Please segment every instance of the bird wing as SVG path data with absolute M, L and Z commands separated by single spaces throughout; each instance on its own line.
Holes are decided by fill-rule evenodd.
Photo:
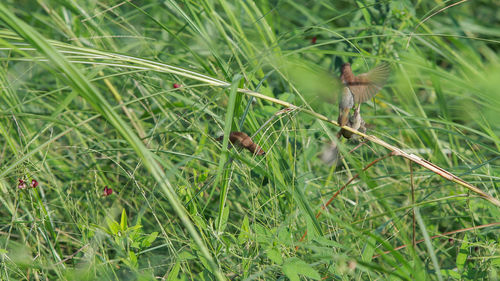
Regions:
M 386 82 L 388 77 L 390 73 L 390 67 L 388 63 L 383 63 L 378 65 L 367 73 L 364 73 L 354 77 L 353 81 L 348 83 L 347 84 L 351 91 L 354 97 L 354 102 L 357 104 L 365 102 L 371 98 L 380 91 Z

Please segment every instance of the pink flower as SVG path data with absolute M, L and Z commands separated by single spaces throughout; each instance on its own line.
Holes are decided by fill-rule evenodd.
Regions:
M 34 179 L 32 179 L 30 187 L 31 185 L 32 188 L 36 188 L 38 186 L 38 182 Z
M 173 86 L 173 88 L 179 88 L 182 86 L 180 84 L 174 83 Z
M 26 182 L 25 184 L 24 180 L 20 179 L 19 180 L 18 188 L 21 189 L 25 189 L 26 187 Z
M 104 197 L 105 195 L 105 197 L 110 195 L 114 192 L 113 191 L 112 189 L 107 187 L 108 186 L 105 186 L 103 194 Z

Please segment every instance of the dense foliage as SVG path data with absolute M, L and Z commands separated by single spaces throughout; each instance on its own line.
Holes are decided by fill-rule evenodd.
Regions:
M 324 164 L 319 156 L 335 137 L 338 127 L 319 119 L 320 114 L 336 121 L 338 111 L 339 73 L 342 62 L 351 62 L 354 73 L 363 73 L 382 61 L 391 64 L 392 74 L 382 92 L 361 107 L 370 134 L 446 169 L 495 198 L 499 198 L 500 154 L 500 5 L 498 1 L 226 1 L 222 0 L 180 1 L 107 1 L 4 0 L 0 4 L 0 280 L 381 280 L 495 280 L 500 270 L 499 229 L 500 208 L 460 185 L 403 158 L 386 155 L 391 152 L 380 145 L 358 139 L 338 142 L 342 157 L 336 165 Z M 266 152 L 263 156 L 227 145 L 230 131 L 243 131 Z M 348 184 L 323 211 L 323 206 L 343 185 Z M 298 107 L 285 111 L 287 102 Z

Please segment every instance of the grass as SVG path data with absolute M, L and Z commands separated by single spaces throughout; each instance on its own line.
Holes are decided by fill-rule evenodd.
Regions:
M 421 2 L 233 1 L 166 1 L 162 2 L 112 1 L 40 2 L 24 5 L 12 0 L 0 4 L 0 218 L 0 280 L 252 280 L 496 280 L 500 271 L 498 185 L 500 146 L 498 118 L 500 76 L 498 3 L 492 2 Z M 350 61 L 356 74 L 364 72 L 382 60 L 391 63 L 393 76 L 376 98 L 362 106 L 364 118 L 370 125 L 366 142 L 345 141 L 338 144 L 343 158 L 336 167 L 324 164 L 318 156 L 335 136 L 338 98 L 338 70 L 343 61 Z M 227 148 L 229 131 L 244 131 L 267 152 L 264 156 L 253 155 L 246 150 Z M 489 196 L 488 200 L 458 180 L 445 179 L 403 153 L 414 154 L 456 175 Z M 402 153 L 385 158 L 393 147 Z M 104 197 L 105 185 L 114 192 Z M 31 189 L 32 179 L 39 185 Z M 215 139 L 224 134 L 222 143 Z

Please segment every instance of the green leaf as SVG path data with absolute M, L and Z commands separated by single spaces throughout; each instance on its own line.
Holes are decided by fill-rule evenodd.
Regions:
M 318 237 L 320 237 L 320 233 L 318 233 L 316 225 L 311 218 L 312 217 L 305 217 L 306 221 L 307 233 L 307 238 L 308 240 L 312 240 Z
M 271 243 L 272 241 L 269 231 L 263 226 L 257 223 L 252 225 L 255 235 L 255 239 L 258 243 L 267 244 Z
M 198 255 L 198 259 L 200 260 L 203 265 L 205 269 L 206 270 L 210 272 L 211 273 L 213 273 L 212 270 L 207 261 L 202 255 Z
M 126 228 L 127 231 L 131 233 L 137 233 L 139 234 L 143 232 L 141 231 L 142 225 L 138 224 L 133 226 L 132 226 L 128 228 Z
M 217 221 L 217 229 L 219 229 L 219 231 L 223 231 L 226 228 L 227 222 L 229 215 L 229 207 L 224 206 L 222 215 L 222 219 Z M 223 225 L 218 225 L 218 223 L 220 223 Z
M 158 232 L 153 232 L 147 236 L 142 242 L 142 247 L 149 247 L 156 239 L 158 235 Z
M 279 250 L 275 248 L 269 248 L 266 252 L 267 257 L 272 261 L 277 264 L 281 264 L 283 263 L 283 259 L 281 254 Z
M 282 267 L 283 273 L 292 281 L 300 281 L 299 274 L 300 274 L 314 280 L 319 280 L 322 278 L 319 274 L 315 269 L 305 262 L 298 258 L 293 257 L 286 260 Z
M 122 210 L 120 225 L 121 230 L 124 231 L 128 228 L 127 223 L 127 215 L 125 209 Z
M 180 262 L 178 261 L 173 267 L 168 274 L 167 281 L 175 281 L 179 279 L 177 278 L 180 268 Z
M 292 237 L 290 233 L 286 227 L 281 227 L 278 232 L 278 242 L 284 245 L 288 245 L 292 244 Z
M 248 216 L 245 216 L 243 219 L 242 226 L 241 224 L 240 232 L 238 236 L 238 240 L 239 244 L 243 244 L 249 241 L 250 237 L 250 229 Z
M 374 238 L 370 236 L 365 243 L 362 255 L 362 261 L 366 262 L 370 262 L 372 259 L 375 249 L 375 238 Z
M 305 186 L 305 182 L 303 180 L 299 185 L 293 184 L 292 187 L 292 192 L 294 200 L 295 200 L 304 214 L 306 219 L 308 219 L 307 223 L 308 229 L 308 235 L 311 239 L 315 237 L 322 236 L 322 232 L 321 227 L 318 221 L 315 216 L 315 214 L 310 205 L 308 197 L 304 193 L 302 187 Z
M 371 17 L 369 12 L 365 5 L 364 5 L 362 1 L 356 1 L 357 4 L 360 9 L 361 13 L 362 13 L 364 18 L 367 25 L 371 25 L 372 23 Z
M 314 241 L 321 245 L 326 246 L 337 248 L 345 249 L 347 248 L 343 245 L 335 241 L 328 239 L 324 237 L 318 237 L 314 239 Z
M 456 261 L 457 268 L 459 272 L 463 272 L 464 270 L 465 263 L 469 252 L 468 251 L 469 246 L 467 234 L 463 236 L 464 237 L 457 256 Z
M 193 220 L 198 228 L 202 229 L 206 229 L 207 227 L 205 222 L 203 218 L 198 214 L 193 216 L 192 215 Z
M 181 261 L 195 259 L 196 257 L 194 255 L 187 251 L 182 251 L 178 256 L 178 260 Z
M 294 95 L 290 93 L 286 93 L 286 92 L 278 96 L 278 99 L 288 102 L 293 103 L 295 102 L 295 95 Z
M 138 264 L 137 262 L 137 258 L 136 254 L 132 251 L 129 251 L 129 256 L 130 266 L 134 267 L 135 268 L 136 268 Z
M 453 278 L 455 280 L 461 280 L 461 275 L 457 272 L 453 270 L 447 269 L 442 269 L 441 272 L 444 277 Z
M 106 218 L 106 221 L 108 225 L 109 231 L 110 229 L 110 234 L 115 235 L 120 231 L 120 225 L 115 221 L 108 218 Z

